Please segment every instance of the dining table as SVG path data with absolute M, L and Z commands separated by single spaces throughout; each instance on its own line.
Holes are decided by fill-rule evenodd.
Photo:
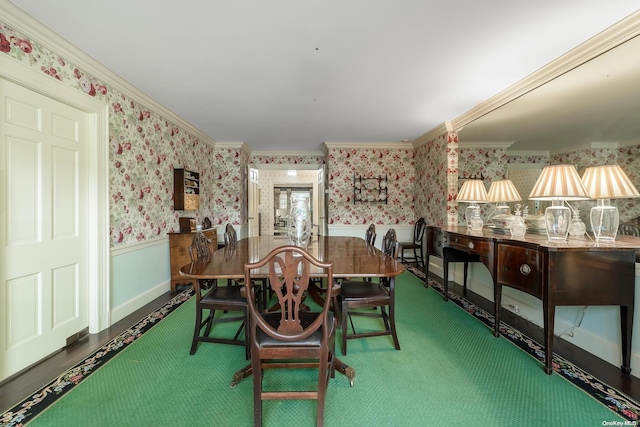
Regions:
M 392 281 L 405 270 L 404 264 L 384 254 L 378 249 L 367 244 L 363 238 L 346 236 L 312 236 L 306 248 L 309 254 L 323 262 L 332 262 L 334 279 L 370 278 L 380 278 L 385 277 Z M 220 279 L 239 280 L 244 279 L 244 265 L 261 260 L 275 248 L 290 245 L 290 238 L 283 236 L 260 236 L 240 239 L 233 245 L 229 245 L 219 249 L 210 256 L 198 259 L 180 268 L 180 274 L 188 278 L 200 280 L 207 279 Z M 354 369 L 335 358 L 336 371 L 346 375 L 352 387 L 355 375 Z M 251 376 L 251 366 L 250 364 L 234 374 L 231 386 L 233 387 L 244 378 Z M 324 297 L 322 289 L 312 283 L 309 287 L 309 295 L 321 305 Z M 253 278 L 269 278 L 268 265 L 260 269 L 251 272 Z M 312 266 L 309 274 L 313 278 L 321 278 L 327 275 L 323 271 Z

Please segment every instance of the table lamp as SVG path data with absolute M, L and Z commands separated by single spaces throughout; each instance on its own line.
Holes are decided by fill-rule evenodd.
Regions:
M 480 215 L 480 208 L 478 203 L 487 203 L 487 192 L 482 180 L 471 179 L 465 181 L 461 187 L 456 200 L 459 202 L 467 202 L 469 204 L 465 210 L 465 219 L 467 228 L 473 231 L 481 231 L 483 226 L 483 221 Z
M 506 214 L 509 210 L 509 206 L 505 203 L 512 202 L 521 201 L 522 199 L 515 186 L 511 180 L 507 179 L 501 180 L 492 181 L 487 195 L 487 199 L 489 202 L 496 203 L 494 210 L 494 215 Z
M 610 199 L 623 198 L 631 198 L 640 197 L 640 194 L 628 177 L 618 164 L 601 166 L 588 167 L 585 171 L 582 180 L 591 198 L 597 199 L 597 205 L 591 209 L 590 216 L 592 230 L 596 241 L 614 241 L 618 230 L 619 220 L 619 213 L 617 207 L 610 205 Z
M 571 212 L 569 208 L 564 205 L 564 201 L 588 200 L 590 197 L 576 170 L 575 166 L 571 165 L 552 165 L 544 167 L 529 196 L 531 200 L 551 201 L 552 205 L 546 208 L 545 213 L 545 222 L 548 239 L 552 241 L 565 241 L 567 237 L 569 226 L 571 219 Z

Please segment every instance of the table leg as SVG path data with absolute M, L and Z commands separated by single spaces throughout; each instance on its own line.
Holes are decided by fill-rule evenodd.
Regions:
M 494 289 L 494 331 L 493 333 L 495 337 L 500 337 L 500 331 L 499 327 L 500 325 L 501 303 L 501 295 L 502 287 L 499 283 L 494 280 L 494 285 L 493 283 Z
M 622 354 L 622 364 L 621 369 L 625 375 L 629 375 L 631 371 L 630 365 L 631 353 L 632 325 L 633 327 L 633 306 L 620 306 L 621 326 Z
M 543 302 L 544 332 L 545 362 L 544 370 L 546 374 L 551 375 L 553 371 L 552 363 L 553 349 L 553 345 L 555 310 L 555 305 L 550 303 L 544 304 Z

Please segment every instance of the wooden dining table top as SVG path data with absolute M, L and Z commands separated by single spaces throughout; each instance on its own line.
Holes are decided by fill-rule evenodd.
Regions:
M 384 255 L 379 249 L 366 245 L 364 239 L 356 237 L 338 236 L 313 236 L 307 248 L 308 252 L 320 261 L 333 263 L 333 276 L 339 278 L 366 277 L 394 277 L 405 271 L 404 265 L 398 261 Z M 234 245 L 227 246 L 216 251 L 210 256 L 199 259 L 180 268 L 180 274 L 186 277 L 200 279 L 214 279 L 218 278 L 239 279 L 244 277 L 244 264 L 257 262 L 266 256 L 269 252 L 277 247 L 289 245 L 289 238 L 280 236 L 261 236 L 241 239 Z M 252 272 L 253 277 L 268 277 L 268 268 Z M 311 268 L 311 276 L 320 277 L 324 274 L 319 270 Z

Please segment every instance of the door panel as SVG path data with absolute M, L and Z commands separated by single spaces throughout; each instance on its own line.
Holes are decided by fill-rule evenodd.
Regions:
M 259 235 L 259 215 L 258 211 L 259 205 L 259 170 L 249 167 L 248 175 L 249 179 L 248 187 L 248 191 L 249 227 L 249 237 L 254 237 Z
M 5 187 L 4 214 L 0 211 L 0 312 L 7 314 L 0 317 L 0 349 L 3 362 L 0 366 L 0 380 L 32 364 L 65 346 L 66 338 L 88 327 L 88 232 L 87 228 L 88 206 L 88 119 L 83 112 L 4 80 L 0 80 L 0 171 L 5 170 Z

